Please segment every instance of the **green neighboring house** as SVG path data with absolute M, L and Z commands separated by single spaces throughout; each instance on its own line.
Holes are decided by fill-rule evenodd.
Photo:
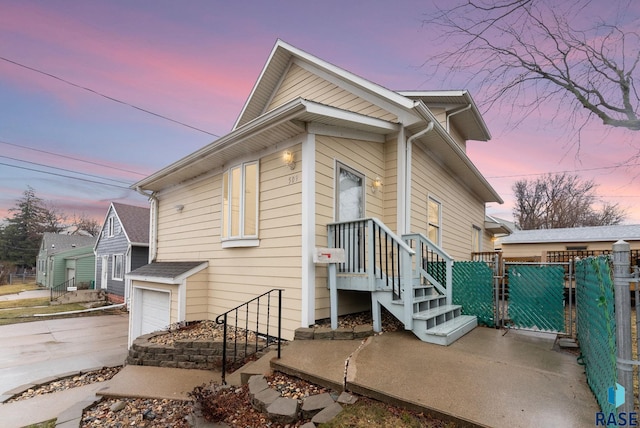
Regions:
M 88 236 L 64 235 L 52 233 L 44 233 L 37 260 L 37 280 L 38 284 L 51 288 L 73 279 L 75 287 L 86 289 L 91 288 L 95 282 L 95 256 L 93 249 L 97 238 Z

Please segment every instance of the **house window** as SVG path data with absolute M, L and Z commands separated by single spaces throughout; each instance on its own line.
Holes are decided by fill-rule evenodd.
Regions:
M 117 254 L 113 255 L 113 263 L 112 278 L 115 280 L 122 280 L 124 276 L 123 260 L 123 255 L 121 254 Z
M 114 236 L 115 228 L 115 224 L 114 217 L 109 217 L 108 220 L 107 231 L 108 237 L 112 237 Z
M 441 225 L 442 207 L 440 202 L 430 196 L 428 199 L 428 205 L 427 209 L 428 213 L 428 238 L 434 243 L 439 246 L 441 245 Z
M 222 208 L 222 227 L 221 236 L 223 240 L 239 240 L 257 238 L 258 210 L 258 162 L 250 162 L 233 167 L 223 173 L 222 191 L 223 195 Z
M 482 231 L 480 227 L 474 225 L 472 228 L 472 252 L 481 252 L 482 250 Z

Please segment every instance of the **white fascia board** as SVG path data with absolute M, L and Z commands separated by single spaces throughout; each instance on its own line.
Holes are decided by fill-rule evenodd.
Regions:
M 376 128 L 384 133 L 397 131 L 399 129 L 399 125 L 394 123 L 372 117 L 349 111 L 306 100 L 303 100 L 307 113 L 316 114 L 362 125 L 369 127 Z
M 181 159 L 132 185 L 131 189 L 142 188 L 174 172 L 176 172 L 186 167 L 194 161 L 208 156 L 236 143 L 247 136 L 287 120 L 291 120 L 298 113 L 305 110 L 305 106 L 302 99 L 298 98 L 287 103 L 259 117 L 191 154 Z
M 346 70 L 310 54 L 284 42 L 279 40 L 275 47 L 280 47 L 287 50 L 294 56 L 306 62 L 314 65 L 319 68 L 323 69 L 330 73 L 352 82 L 370 92 L 375 93 L 405 108 L 411 108 L 414 102 L 396 92 L 390 90 L 354 74 Z

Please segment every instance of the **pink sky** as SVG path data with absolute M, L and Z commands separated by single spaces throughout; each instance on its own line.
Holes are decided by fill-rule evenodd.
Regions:
M 101 221 L 111 200 L 146 206 L 146 199 L 127 189 L 128 185 L 205 145 L 231 129 L 277 38 L 388 88 L 398 90 L 469 89 L 479 104 L 485 95 L 474 87 L 464 87 L 465 76 L 440 75 L 430 76 L 422 65 L 437 51 L 434 29 L 421 25 L 424 14 L 435 11 L 430 3 L 417 0 L 394 2 L 370 1 L 365 9 L 360 3 L 334 0 L 313 3 L 290 0 L 275 2 L 231 2 L 221 1 L 155 2 L 69 1 L 45 2 L 8 0 L 0 5 L 0 57 L 31 67 L 124 102 L 118 103 L 0 59 L 0 219 L 4 218 L 29 184 L 38 196 L 71 215 L 87 214 Z M 579 149 L 561 117 L 557 117 L 557 106 L 545 105 L 516 127 L 504 119 L 508 106 L 485 112 L 485 120 L 494 138 L 488 142 L 469 142 L 467 153 L 505 201 L 504 205 L 491 204 L 487 212 L 511 220 L 512 184 L 517 180 L 555 171 L 575 171 L 584 179 L 593 179 L 603 200 L 621 205 L 627 212 L 627 223 L 640 224 L 640 170 L 635 159 L 631 166 L 612 168 L 638 154 L 640 134 L 605 128 L 595 120 L 583 130 Z M 67 170 L 50 170 L 56 174 L 75 175 L 72 171 L 123 181 L 108 186 L 25 170 L 44 168 L 6 158 L 22 159 Z M 209 132 L 204 133 L 143 112 L 125 104 L 130 104 Z M 15 146 L 29 147 L 66 156 L 60 157 Z

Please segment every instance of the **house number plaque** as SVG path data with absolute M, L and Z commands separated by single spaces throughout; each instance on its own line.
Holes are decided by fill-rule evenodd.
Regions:
M 290 185 L 298 183 L 301 181 L 300 175 L 298 174 L 293 174 L 295 175 L 290 175 L 288 178 L 288 184 Z

